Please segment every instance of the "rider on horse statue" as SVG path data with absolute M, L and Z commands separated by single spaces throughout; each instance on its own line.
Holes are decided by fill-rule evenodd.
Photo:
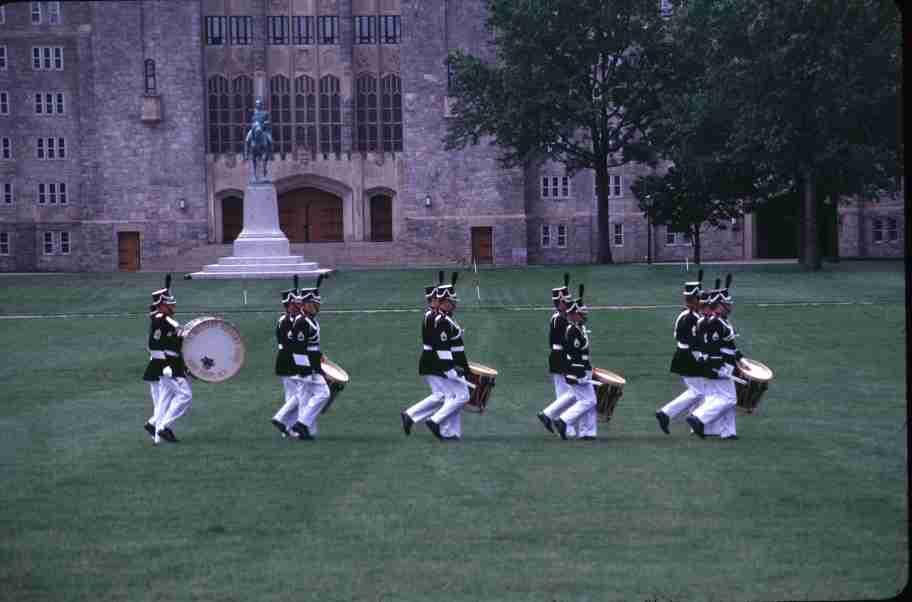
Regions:
M 258 181 L 256 168 L 258 160 L 262 162 L 263 168 L 263 178 L 266 178 L 267 170 L 267 164 L 272 155 L 273 141 L 269 113 L 263 107 L 262 98 L 258 97 L 255 102 L 255 107 L 252 118 L 251 126 L 246 135 L 244 147 L 244 160 L 253 160 L 253 169 L 251 180 Z

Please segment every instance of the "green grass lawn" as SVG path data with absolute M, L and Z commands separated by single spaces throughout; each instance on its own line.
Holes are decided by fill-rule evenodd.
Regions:
M 734 267 L 735 323 L 744 354 L 767 363 L 777 373 L 760 416 L 738 417 L 739 441 L 697 440 L 681 422 L 666 437 L 655 424 L 654 410 L 682 389 L 668 369 L 673 347 L 672 326 L 685 274 L 675 266 L 574 267 L 572 286 L 583 279 L 592 311 L 593 364 L 621 373 L 628 381 L 610 427 L 601 423 L 597 442 L 563 442 L 543 430 L 534 415 L 553 395 L 547 375 L 547 319 L 551 287 L 559 285 L 563 268 L 482 271 L 480 304 L 474 297 L 474 277 L 463 273 L 459 319 L 465 328 L 468 357 L 500 370 L 487 414 L 465 414 L 462 443 L 441 445 L 421 426 L 406 439 L 397 412 L 427 394 L 417 375 L 420 313 L 393 309 L 420 308 L 423 286 L 435 280 L 436 270 L 344 272 L 324 282 L 323 350 L 351 373 L 352 381 L 320 424 L 320 438 L 311 444 L 279 439 L 268 421 L 279 405 L 281 385 L 273 373 L 273 327 L 285 281 L 174 281 L 179 320 L 221 314 L 239 327 L 245 339 L 248 361 L 239 376 L 219 386 L 195 381 L 193 408 L 174 428 L 182 443 L 153 448 L 141 425 L 152 410 L 147 387 L 140 379 L 147 360 L 145 305 L 161 274 L 0 275 L 0 380 L 0 600 L 416 600 L 832 600 L 888 597 L 905 587 L 908 577 L 904 283 L 902 262 L 841 262 L 813 275 L 790 265 Z M 83 312 L 97 317 L 23 317 Z

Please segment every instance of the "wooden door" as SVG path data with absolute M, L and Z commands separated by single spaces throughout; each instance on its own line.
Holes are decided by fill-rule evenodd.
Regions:
M 474 227 L 471 229 L 472 243 L 472 257 L 474 262 L 478 264 L 493 264 L 493 244 L 492 227 Z
M 243 225 L 243 203 L 242 199 L 232 196 L 222 199 L 223 242 L 224 243 L 232 243 L 240 233 Z
M 280 228 L 292 243 L 315 242 L 341 242 L 343 238 L 343 220 L 342 199 L 332 194 L 312 188 L 300 188 L 281 194 L 278 199 Z
M 118 232 L 118 267 L 120 271 L 138 271 L 140 268 L 140 237 L 138 232 Z
M 392 241 L 392 199 L 384 195 L 377 195 L 372 197 L 370 203 L 371 225 L 371 237 L 372 241 Z
M 341 242 L 343 238 L 342 207 L 341 199 L 337 197 L 312 198 L 308 204 L 308 221 L 310 242 Z

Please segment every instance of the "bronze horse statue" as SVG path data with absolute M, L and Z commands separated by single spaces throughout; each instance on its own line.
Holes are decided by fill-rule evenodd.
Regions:
M 245 139 L 244 148 L 244 160 L 248 160 L 252 159 L 252 172 L 251 181 L 257 181 L 257 166 L 258 162 L 262 164 L 262 176 L 264 180 L 267 175 L 267 165 L 272 155 L 272 140 L 270 135 L 263 127 L 261 121 L 254 121 Z

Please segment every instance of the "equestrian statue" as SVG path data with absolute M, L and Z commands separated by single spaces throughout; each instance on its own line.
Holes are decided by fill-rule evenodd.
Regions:
M 267 177 L 267 165 L 272 155 L 273 141 L 269 113 L 263 107 L 262 98 L 257 97 L 250 127 L 245 137 L 244 150 L 244 161 L 252 160 L 252 170 L 250 182 L 266 181 Z M 262 165 L 262 178 L 257 177 L 257 166 L 258 160 Z

